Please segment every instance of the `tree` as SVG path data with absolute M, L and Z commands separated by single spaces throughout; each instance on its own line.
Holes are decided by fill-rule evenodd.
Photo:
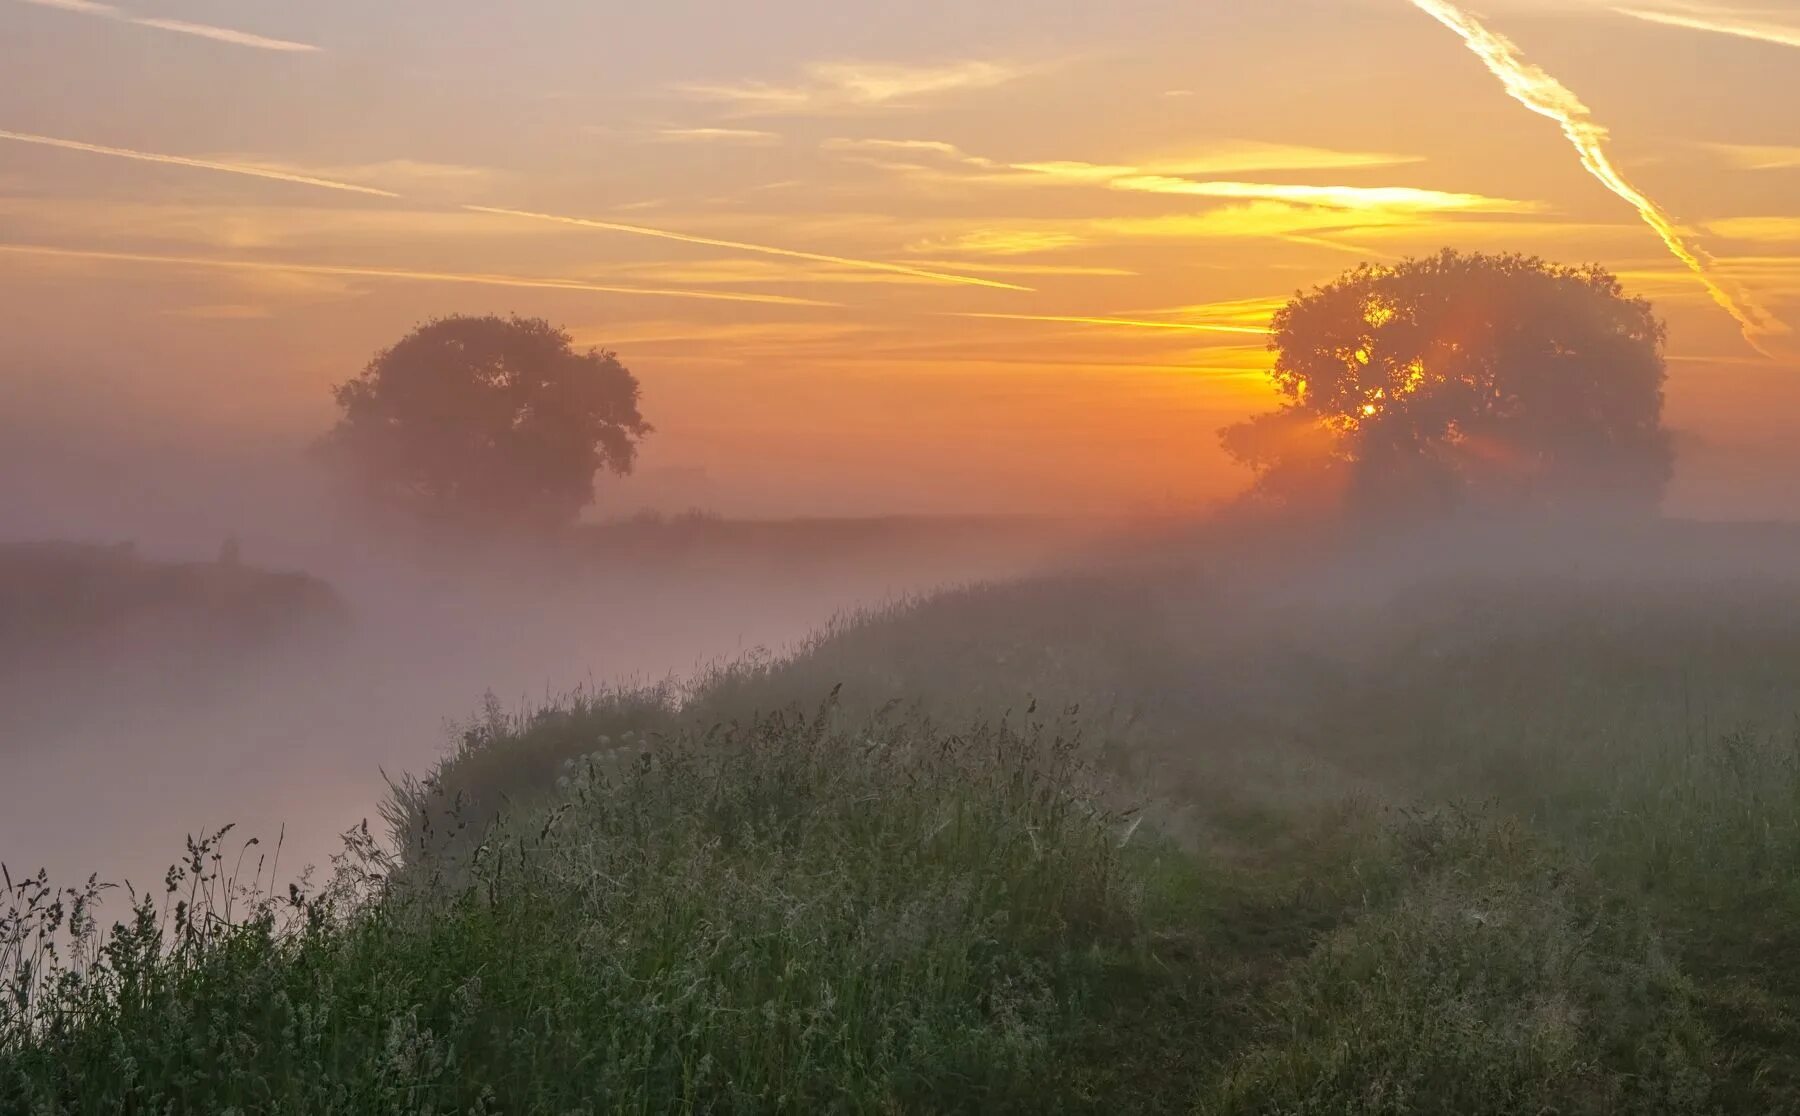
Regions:
M 1256 494 L 1289 505 L 1337 503 L 1362 516 L 1420 516 L 1473 506 L 1542 509 L 1603 505 L 1635 511 L 1655 508 L 1671 476 L 1674 452 L 1663 422 L 1664 328 L 1645 299 L 1626 297 L 1617 279 L 1599 267 L 1569 268 L 1518 255 L 1445 252 L 1384 267 L 1365 264 L 1293 300 L 1273 317 L 1270 347 L 1277 355 L 1270 377 L 1285 401 L 1278 409 L 1220 431 L 1225 450 L 1256 473 Z
M 603 468 L 622 476 L 632 471 L 638 440 L 653 430 L 639 414 L 639 383 L 611 351 L 575 351 L 570 336 L 541 319 L 454 316 L 428 322 L 373 358 L 359 376 L 333 389 L 341 416 L 322 446 L 368 497 L 430 521 L 477 528 L 515 526 L 546 528 L 569 525 L 593 500 L 595 476 Z

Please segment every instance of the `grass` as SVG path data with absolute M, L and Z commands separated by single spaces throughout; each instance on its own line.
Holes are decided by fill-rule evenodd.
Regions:
M 1800 615 L 1780 581 L 1582 579 L 1539 572 L 1307 596 L 1242 580 L 1197 584 L 1183 562 L 957 591 L 835 625 L 794 656 L 723 667 L 689 686 L 593 693 L 516 715 L 490 703 L 434 772 L 398 781 L 387 810 L 391 842 L 358 830 L 319 883 L 267 896 L 274 873 L 224 834 L 194 844 L 157 897 L 124 897 L 125 917 L 101 931 L 98 883 L 58 893 L 46 879 L 9 880 L 11 912 L 0 916 L 0 1112 L 607 1112 L 1772 1113 L 1800 1111 L 1800 738 L 1793 723 Z

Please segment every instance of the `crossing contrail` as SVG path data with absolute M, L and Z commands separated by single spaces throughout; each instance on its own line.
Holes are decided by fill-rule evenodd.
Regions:
M 496 274 L 422 271 L 358 266 L 331 265 L 103 251 L 40 245 L 0 243 L 0 253 L 48 258 L 146 264 L 286 274 L 309 274 L 422 282 L 449 283 L 687 299 L 817 307 L 835 304 L 794 297 L 746 293 L 605 285 L 572 279 L 542 278 Z
M 1733 36 L 1778 45 L 1800 48 L 1800 27 L 1744 17 L 1696 5 L 1683 5 L 1680 10 L 1673 11 L 1648 9 L 1636 7 L 1619 7 L 1612 9 L 1620 14 L 1646 21 L 1681 28 Z
M 1788 333 L 1788 328 L 1742 292 L 1728 288 L 1729 280 L 1716 274 L 1714 260 L 1681 229 L 1659 205 L 1627 181 L 1613 163 L 1608 152 L 1609 131 L 1595 121 L 1585 104 L 1569 89 L 1536 65 L 1527 62 L 1514 42 L 1488 29 L 1470 14 L 1446 0 L 1410 0 L 1417 7 L 1455 32 L 1501 82 L 1509 95 L 1535 113 L 1556 121 L 1577 151 L 1585 168 L 1613 193 L 1633 206 L 1644 220 L 1662 239 L 1670 251 L 1699 278 L 1716 303 L 1737 321 L 1749 345 L 1768 356 L 1763 339 Z
M 744 252 L 827 263 L 848 267 L 905 275 L 941 282 L 1016 291 L 1031 291 L 1029 287 L 965 275 L 933 271 L 901 264 L 852 258 L 706 237 L 650 227 L 533 212 L 465 204 L 464 210 L 489 214 L 565 224 L 573 226 L 715 247 Z
M 28 4 L 107 19 L 115 22 L 189 35 L 240 46 L 279 52 L 316 52 L 320 49 L 315 45 L 270 37 L 218 26 L 168 18 L 138 16 L 99 0 L 22 0 Z
M 308 176 L 253 165 L 219 162 L 172 155 L 105 146 L 49 136 L 0 130 L 0 139 L 98 155 L 235 174 L 388 198 L 397 198 L 402 195 L 372 187 Z

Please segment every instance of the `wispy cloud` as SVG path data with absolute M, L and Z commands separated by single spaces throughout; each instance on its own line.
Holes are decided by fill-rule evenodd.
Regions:
M 1523 220 L 1508 210 L 1413 208 L 1389 205 L 1335 207 L 1261 199 L 1230 203 L 1200 211 L 1077 218 L 1032 218 L 968 223 L 940 230 L 914 240 L 908 247 L 914 255 L 944 258 L 965 254 L 1000 259 L 1082 249 L 1094 250 L 1134 242 L 1170 244 L 1257 239 L 1281 240 L 1371 259 L 1388 258 L 1395 253 L 1367 245 L 1364 240 L 1417 240 L 1425 250 L 1440 245 L 1448 234 L 1463 239 L 1491 236 L 1499 245 L 1518 244 L 1520 236 L 1565 238 L 1579 232 L 1615 233 L 1639 227 L 1634 224 L 1598 225 L 1577 222 Z
M 938 180 L 1023 186 L 1083 187 L 1240 201 L 1275 201 L 1290 205 L 1340 210 L 1455 211 L 1526 214 L 1543 208 L 1535 202 L 1401 186 L 1363 186 L 1249 182 L 1198 177 L 1257 170 L 1284 171 L 1375 168 L 1418 162 L 1416 157 L 1374 152 L 1342 151 L 1296 145 L 1235 141 L 1178 157 L 1147 160 L 1135 165 L 1066 161 L 1007 162 L 971 153 L 944 141 L 835 138 L 821 144 L 824 150 L 887 170 Z
M 1281 239 L 1384 228 L 1413 229 L 1421 225 L 1421 214 L 1415 210 L 1390 207 L 1347 209 L 1260 199 L 1196 213 L 1181 213 L 1146 216 L 1096 218 L 1085 223 L 1090 236 L 1178 241 L 1185 240 L 1257 238 Z
M 608 267 L 606 274 L 634 280 L 649 280 L 661 283 L 742 285 L 749 284 L 937 284 L 937 280 L 906 274 L 807 261 L 752 256 L 688 261 L 660 261 Z
M 1653 201 L 1625 179 L 1609 157 L 1609 132 L 1593 120 L 1589 110 L 1574 93 L 1542 69 L 1525 61 L 1517 46 L 1447 0 L 1412 0 L 1415 6 L 1452 30 L 1501 82 L 1508 94 L 1533 112 L 1557 122 L 1578 153 L 1583 166 L 1610 191 L 1633 206 L 1664 243 L 1705 285 L 1716 302 L 1737 320 L 1748 343 L 1764 352 L 1764 338 L 1787 332 L 1787 328 L 1716 272 L 1712 258 Z
M 31 229 L 35 238 L 57 243 L 125 244 L 174 251 L 229 249 L 235 252 L 301 250 L 311 253 L 344 251 L 364 260 L 371 253 L 411 250 L 441 251 L 454 244 L 483 258 L 496 251 L 555 238 L 560 234 L 551 227 L 519 229 L 462 210 L 383 205 L 366 207 L 325 204 L 243 204 L 231 201 L 211 202 L 123 201 L 104 196 L 33 194 L 0 196 L 0 228 Z
M 918 260 L 914 265 L 986 274 L 1030 276 L 1101 277 L 1130 277 L 1140 273 L 1128 269 L 1104 266 L 976 261 L 942 261 Z
M 908 265 L 796 250 L 760 244 L 712 238 L 665 229 L 518 210 L 469 205 L 462 207 L 470 211 L 529 220 L 551 222 L 577 227 L 674 241 L 792 259 L 797 259 L 910 276 L 953 284 L 1025 291 L 1030 288 L 988 279 L 931 270 Z
M 1800 24 L 1778 23 L 1757 15 L 1711 5 L 1693 4 L 1666 4 L 1658 7 L 1620 6 L 1612 9 L 1619 14 L 1654 23 L 1681 28 L 1727 35 L 1790 47 L 1800 47 Z
M 675 91 L 690 98 L 721 103 L 738 115 L 830 115 L 909 107 L 950 94 L 991 89 L 1013 82 L 1033 72 L 1033 68 L 1004 62 L 971 60 L 936 65 L 848 62 L 816 63 L 807 67 L 801 80 L 788 84 L 760 82 L 736 83 L 688 83 L 675 86 Z
M 202 304 L 165 311 L 165 315 L 209 321 L 258 320 L 272 317 L 273 313 L 270 307 L 252 304 Z
M 1067 160 L 1005 161 L 971 153 L 949 142 L 923 139 L 841 138 L 824 140 L 821 149 L 877 167 L 927 177 L 953 177 L 957 180 L 1016 186 L 1106 186 L 1125 179 L 1194 177 L 1255 172 L 1380 168 L 1423 162 L 1422 157 L 1379 152 L 1334 150 L 1303 145 L 1234 140 L 1183 153 L 1120 164 Z
M 1266 332 L 1273 315 L 1290 301 L 1289 296 L 1262 296 L 1227 300 L 1132 313 L 1133 317 L 1152 317 L 1175 316 L 1181 319 L 1199 319 L 1216 323 L 1231 323 L 1257 327 L 1256 332 Z
M 764 146 L 780 143 L 782 138 L 779 133 L 765 130 L 715 127 L 700 127 L 678 128 L 672 127 L 655 130 L 652 137 L 662 143 L 710 143 Z
M 48 136 L 0 130 L 0 139 L 92 154 L 241 175 L 321 188 L 396 199 L 400 194 L 369 186 L 302 174 L 278 167 L 208 160 L 99 145 Z
M 321 49 L 311 44 L 269 37 L 239 30 L 176 19 L 135 15 L 114 5 L 88 0 L 18 0 L 22 3 L 103 18 L 120 23 L 182 34 L 249 48 L 281 52 L 315 52 Z
M 1085 243 L 1082 235 L 1066 227 L 1052 229 L 1036 227 L 1027 228 L 1002 226 L 976 229 L 951 236 L 926 238 L 909 245 L 909 250 L 918 253 L 954 252 L 1007 257 L 1033 254 L 1070 248 Z
M 1267 334 L 1267 329 L 1239 325 L 1123 318 L 1103 316 L 1046 315 L 965 312 L 946 315 L 961 318 L 1094 325 L 1136 329 L 1253 335 Z
M 103 251 L 39 245 L 0 243 L 0 253 L 21 257 L 217 269 L 242 272 L 315 275 L 520 288 L 779 305 L 821 307 L 835 304 L 787 296 L 718 291 L 603 285 L 573 279 L 532 277 L 496 274 L 442 272 L 354 266 L 346 266 Z
M 1279 184 L 1222 181 L 1199 181 L 1146 174 L 1110 180 L 1112 188 L 1132 191 L 1232 199 L 1275 201 L 1335 209 L 1354 210 L 1463 211 L 1525 213 L 1541 210 L 1540 204 L 1467 193 L 1447 192 L 1407 187 L 1362 187 L 1335 185 Z
M 1777 243 L 1800 242 L 1800 216 L 1761 216 L 1718 219 L 1707 223 L 1708 231 L 1718 236 L 1736 240 Z
M 1752 170 L 1800 169 L 1800 146 L 1715 144 L 1705 145 L 1739 169 Z

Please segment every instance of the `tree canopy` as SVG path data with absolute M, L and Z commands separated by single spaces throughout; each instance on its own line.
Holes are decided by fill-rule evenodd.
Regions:
M 1256 493 L 1287 504 L 1345 503 L 1354 514 L 1415 516 L 1475 505 L 1543 509 L 1581 505 L 1643 510 L 1656 507 L 1672 474 L 1673 450 L 1663 422 L 1664 329 L 1647 300 L 1625 296 L 1618 279 L 1599 267 L 1566 267 L 1519 255 L 1446 252 L 1382 267 L 1365 264 L 1291 301 L 1273 320 L 1270 347 L 1277 355 L 1270 377 L 1284 401 L 1278 409 L 1221 431 L 1225 451 L 1257 473 Z
M 364 496 L 431 521 L 474 527 L 513 526 L 554 527 L 571 523 L 594 499 L 595 476 L 603 469 L 625 476 L 634 465 L 638 440 L 652 431 L 639 412 L 639 383 L 611 351 L 576 351 L 569 335 L 541 319 L 453 316 L 426 323 L 374 357 L 360 375 L 334 388 L 340 419 L 323 444 L 328 454 L 345 466 Z

